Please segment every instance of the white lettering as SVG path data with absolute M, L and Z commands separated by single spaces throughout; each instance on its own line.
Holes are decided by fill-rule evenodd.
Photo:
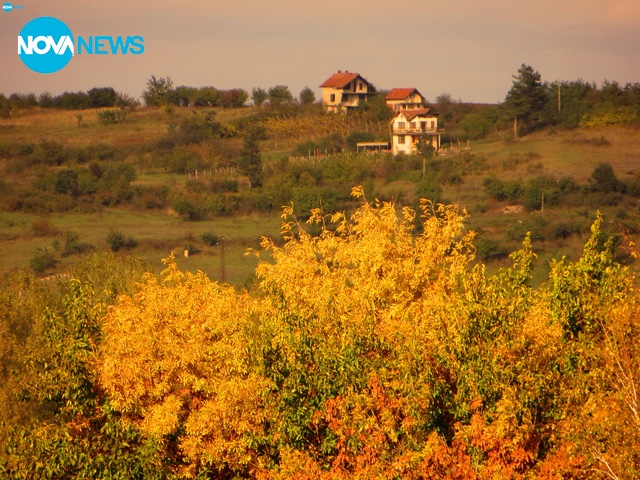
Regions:
M 32 47 L 35 53 L 42 55 L 47 53 L 50 49 L 53 42 L 52 37 L 38 36 L 33 40 Z M 39 43 L 43 43 L 44 47 L 40 48 L 38 45 Z M 30 42 L 31 44 L 31 37 L 29 37 Z
M 23 37 L 19 36 L 18 37 L 18 53 L 19 55 L 23 53 L 27 54 L 31 54 L 33 53 L 31 47 L 27 44 L 25 42 Z
M 74 55 L 74 46 L 70 36 L 61 36 L 57 42 L 50 36 L 39 36 L 35 37 L 31 36 L 27 36 L 27 42 L 25 43 L 24 38 L 19 36 L 18 39 L 18 54 L 25 54 L 30 55 L 34 53 L 42 55 L 47 54 L 52 49 L 57 55 L 61 55 L 65 54 L 67 50 L 70 50 L 72 55 Z

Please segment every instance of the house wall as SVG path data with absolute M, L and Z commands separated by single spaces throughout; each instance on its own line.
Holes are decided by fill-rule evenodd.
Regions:
M 425 117 L 418 116 L 409 121 L 402 115 L 398 115 L 393 119 L 392 126 L 392 131 L 402 131 L 402 133 L 410 133 L 413 131 L 437 131 L 438 126 L 437 124 L 437 116 Z M 424 129 L 422 125 L 425 122 Z
M 328 87 L 324 87 L 322 90 L 322 102 L 325 107 L 329 110 L 338 110 L 340 105 L 343 91 L 340 89 Z M 334 96 L 334 100 L 330 100 L 332 95 Z
M 322 87 L 322 102 L 327 110 L 335 112 L 343 110 L 347 108 L 359 106 L 361 95 L 367 95 L 369 92 L 369 85 L 360 78 L 356 78 L 356 79 L 347 84 L 344 89 L 340 89 L 331 87 Z M 330 99 L 332 95 L 334 95 L 334 100 Z M 347 96 L 343 101 L 343 95 Z
M 408 134 L 404 135 L 398 134 L 392 134 L 391 150 L 394 155 L 401 153 L 409 155 L 413 154 L 417 152 L 417 144 L 421 141 L 430 143 L 436 151 L 439 151 L 440 145 L 440 135 L 412 135 Z
M 398 135 L 394 134 L 392 137 L 392 153 L 395 155 L 402 153 L 409 155 L 415 150 L 415 146 L 412 139 L 411 135 Z
M 423 96 L 418 93 L 414 92 L 405 99 L 399 100 L 387 100 L 387 105 L 395 111 L 402 110 L 422 108 L 426 105 L 426 100 Z
M 392 152 L 395 156 L 400 153 L 411 154 L 416 153 L 417 149 L 417 143 L 420 141 L 428 141 L 438 151 L 440 147 L 440 136 L 437 132 L 437 117 L 433 116 L 418 116 L 409 121 L 402 114 L 396 116 L 392 122 Z M 425 124 L 423 130 L 423 123 Z

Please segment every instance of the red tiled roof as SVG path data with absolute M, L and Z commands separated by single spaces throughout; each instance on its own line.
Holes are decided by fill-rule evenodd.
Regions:
M 424 109 L 405 110 L 399 111 L 398 114 L 402 115 L 409 121 L 410 121 L 419 116 L 423 116 L 434 117 L 439 115 L 437 113 L 433 112 L 428 108 L 422 108 Z
M 420 93 L 414 88 L 394 88 L 386 95 L 385 100 L 403 100 L 405 99 L 415 92 Z
M 339 71 L 335 73 L 319 86 L 322 88 L 326 87 L 337 88 L 343 88 L 349 84 L 352 81 L 359 77 L 366 83 L 369 84 L 368 82 L 357 73 L 345 71 L 345 72 Z

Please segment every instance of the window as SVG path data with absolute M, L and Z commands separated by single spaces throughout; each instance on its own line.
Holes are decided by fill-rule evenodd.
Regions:
M 397 127 L 397 128 L 402 130 L 406 128 L 406 123 L 404 122 L 398 122 Z
M 330 102 L 335 102 L 335 94 L 330 94 Z
M 398 138 L 398 144 L 405 144 L 405 135 L 399 135 Z
M 416 127 L 416 122 L 411 122 L 410 127 L 411 125 L 411 129 L 415 129 Z

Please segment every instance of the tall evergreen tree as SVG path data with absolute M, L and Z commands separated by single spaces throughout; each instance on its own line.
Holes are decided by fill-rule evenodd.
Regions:
M 239 157 L 238 165 L 240 172 L 248 177 L 250 182 L 250 187 L 253 188 L 262 186 L 263 180 L 262 158 L 261 158 L 258 141 L 266 138 L 264 128 L 255 126 L 248 130 L 244 140 L 244 145 Z
M 540 74 L 528 65 L 522 64 L 518 71 L 518 75 L 513 76 L 514 80 L 511 88 L 507 94 L 505 100 L 504 105 L 509 115 L 517 121 L 521 123 L 520 127 L 526 132 L 532 130 L 540 121 L 541 115 L 547 102 L 547 92 L 542 83 Z

